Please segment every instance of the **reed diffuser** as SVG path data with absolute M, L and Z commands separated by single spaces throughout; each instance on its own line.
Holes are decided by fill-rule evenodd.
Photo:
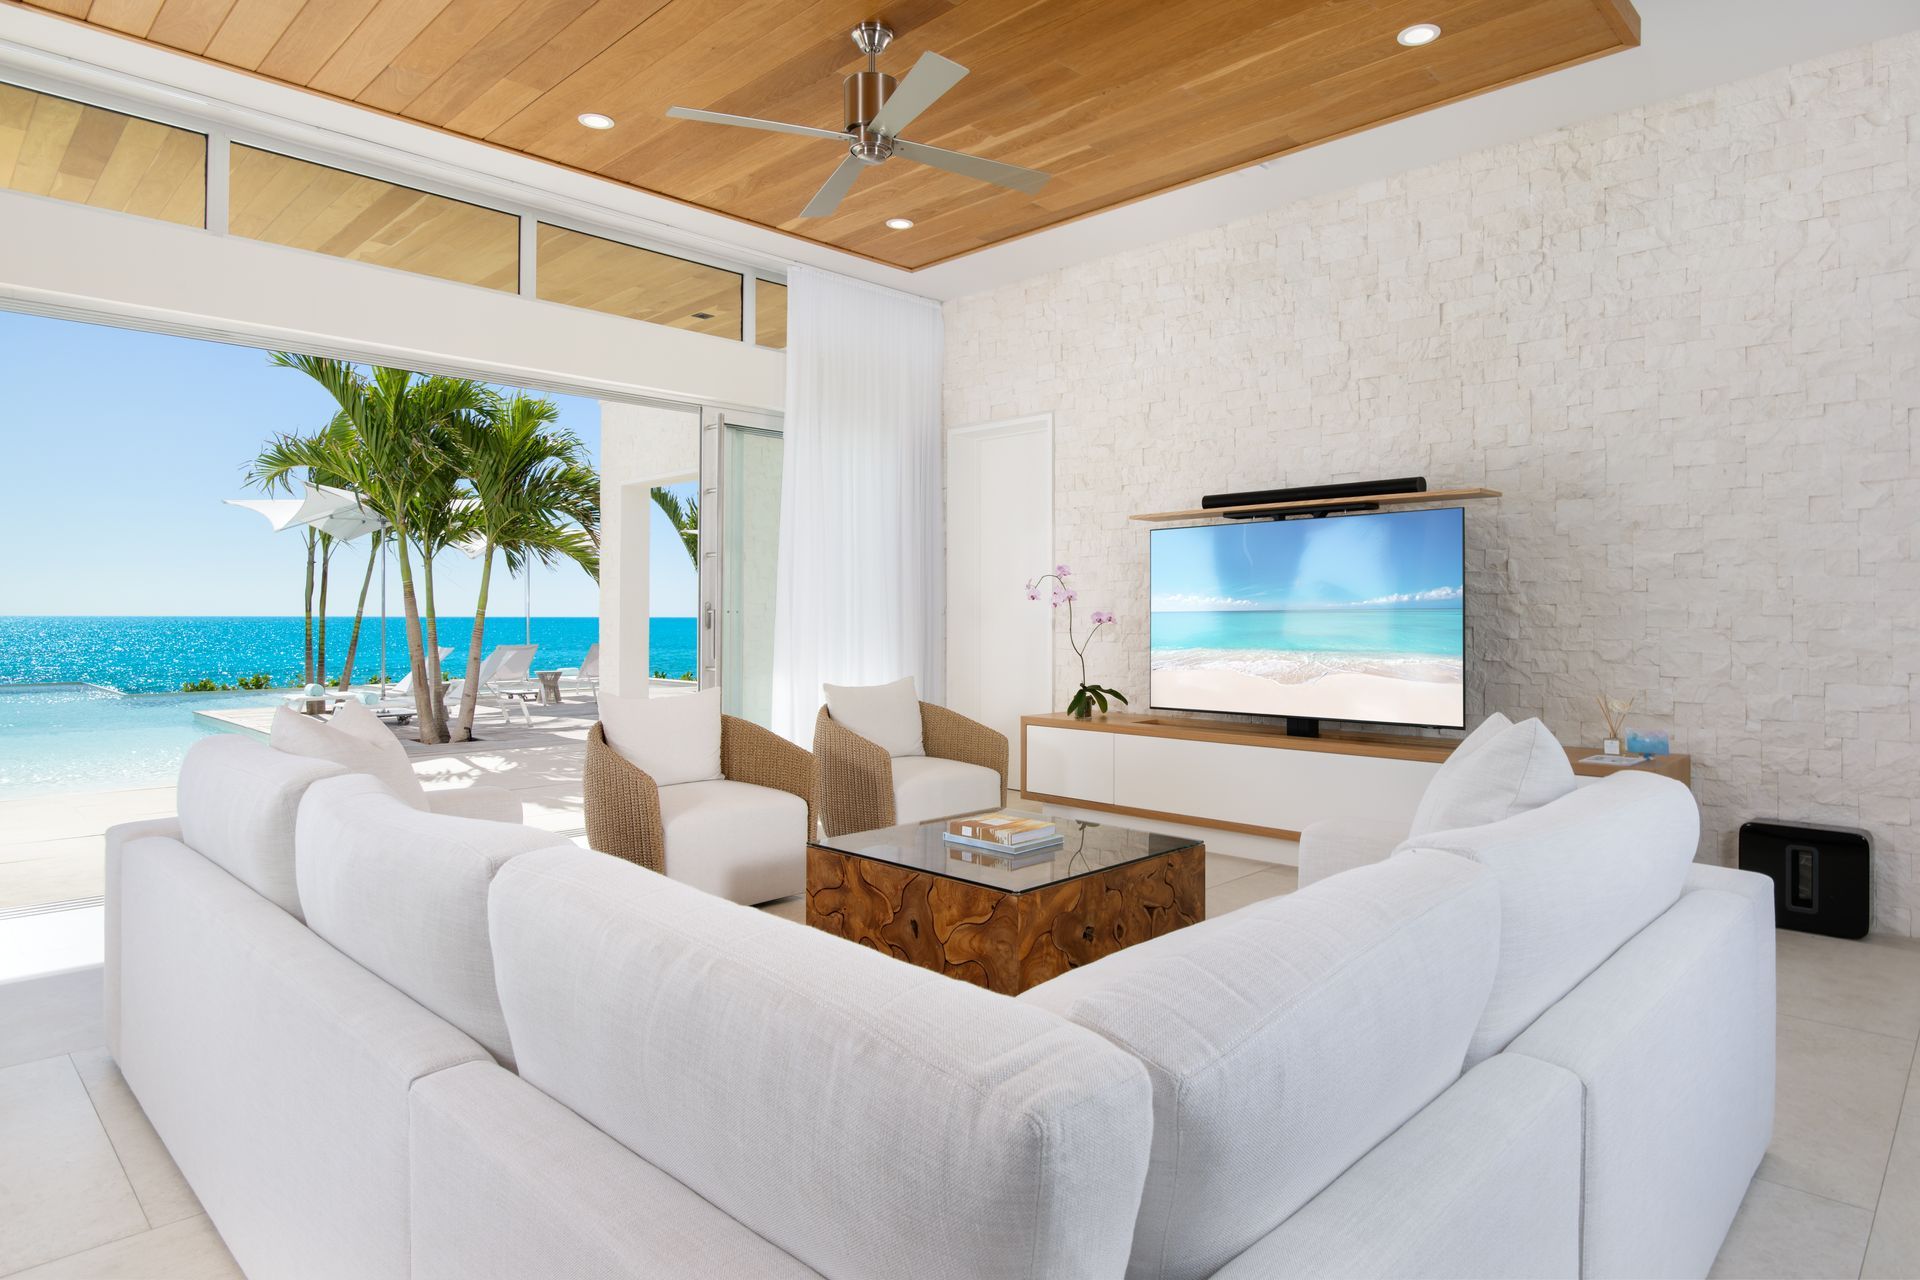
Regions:
M 1607 737 L 1602 746 L 1602 753 L 1609 755 L 1622 755 L 1624 750 L 1624 729 L 1625 717 L 1634 705 L 1635 699 L 1629 698 L 1623 701 L 1598 694 L 1596 700 L 1600 708 L 1607 727 Z

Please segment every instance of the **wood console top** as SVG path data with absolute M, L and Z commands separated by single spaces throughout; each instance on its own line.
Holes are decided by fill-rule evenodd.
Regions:
M 1064 713 L 1022 716 L 1022 726 L 1177 739 L 1238 745 L 1441 763 L 1451 754 L 1458 740 L 1426 738 L 1408 734 L 1356 732 L 1337 732 L 1314 738 L 1288 736 L 1283 726 L 1189 716 L 1120 713 L 1079 721 Z M 1580 758 L 1600 753 L 1598 747 L 1567 747 L 1567 753 L 1577 775 L 1602 776 L 1625 769 L 1657 774 L 1691 785 L 1691 756 L 1672 753 L 1631 767 L 1579 764 Z

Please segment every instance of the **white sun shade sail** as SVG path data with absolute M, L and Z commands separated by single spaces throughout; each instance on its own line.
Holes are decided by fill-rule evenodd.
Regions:
M 386 521 L 364 505 L 356 494 L 347 490 L 307 483 L 302 498 L 225 500 L 227 504 L 255 511 L 267 519 L 275 532 L 296 528 L 314 528 L 340 541 L 351 541 L 386 528 Z

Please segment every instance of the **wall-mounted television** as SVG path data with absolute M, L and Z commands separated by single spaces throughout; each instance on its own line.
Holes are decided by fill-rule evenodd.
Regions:
M 1157 709 L 1464 728 L 1464 510 L 1455 507 L 1274 521 L 1249 521 L 1155 530 L 1150 533 L 1150 704 Z

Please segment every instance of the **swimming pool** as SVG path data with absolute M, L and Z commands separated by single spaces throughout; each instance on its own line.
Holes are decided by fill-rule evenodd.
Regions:
M 0 801 L 71 792 L 171 785 L 188 748 L 201 738 L 222 730 L 195 710 L 274 705 L 286 692 L 127 694 L 93 684 L 69 684 L 0 684 Z

